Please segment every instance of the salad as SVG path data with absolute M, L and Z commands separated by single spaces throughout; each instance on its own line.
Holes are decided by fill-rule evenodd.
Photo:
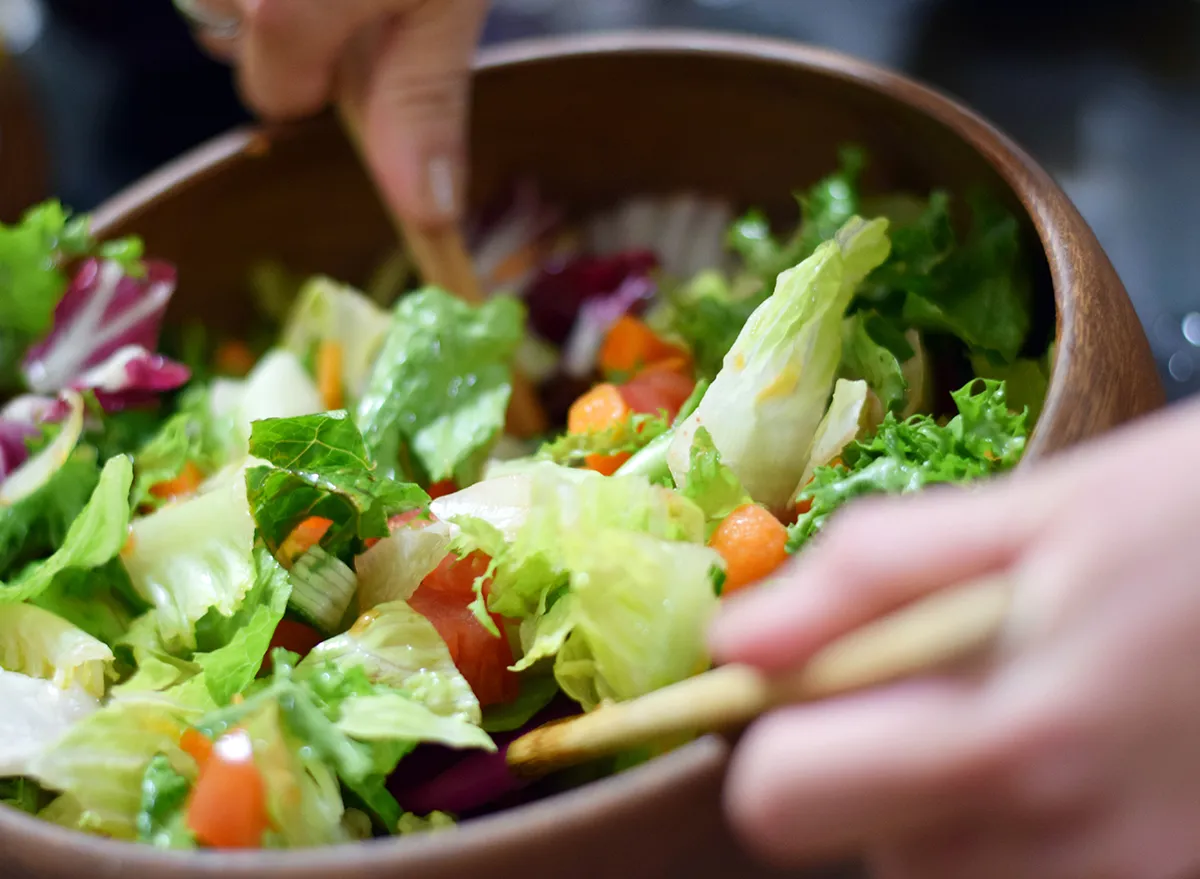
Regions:
M 85 218 L 47 202 L 0 235 L 0 513 L 0 801 L 66 827 L 170 849 L 303 847 L 436 829 L 634 765 L 654 754 L 634 753 L 527 785 L 506 772 L 504 746 L 531 725 L 644 694 L 708 669 L 704 629 L 724 597 L 768 577 L 854 497 L 985 478 L 1017 464 L 1046 386 L 1050 351 L 1031 314 L 1032 287 L 1014 217 L 981 195 L 959 204 L 944 193 L 867 199 L 859 190 L 864 154 L 847 147 L 837 170 L 798 195 L 799 216 L 785 232 L 758 210 L 735 217 L 726 205 L 689 196 L 637 200 L 582 222 L 572 222 L 528 186 L 478 217 L 471 236 L 479 270 L 492 296 L 476 307 L 435 288 L 413 289 L 404 259 L 391 259 L 365 293 L 323 277 L 296 280 L 269 264 L 254 273 L 265 332 L 231 340 L 162 326 L 176 283 L 175 267 L 145 256 L 139 240 L 94 241 Z M 523 437 L 505 429 L 515 368 L 536 384 L 556 429 L 551 436 Z

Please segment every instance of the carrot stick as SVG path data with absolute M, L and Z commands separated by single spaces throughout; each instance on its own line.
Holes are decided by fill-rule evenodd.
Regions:
M 319 393 L 327 410 L 337 410 L 343 408 L 344 404 L 342 373 L 342 346 L 336 342 L 324 340 L 319 343 L 316 360 L 316 376 Z

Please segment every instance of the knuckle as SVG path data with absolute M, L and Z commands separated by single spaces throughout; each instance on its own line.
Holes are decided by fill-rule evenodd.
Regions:
M 409 117 L 418 120 L 442 118 L 448 114 L 458 114 L 466 108 L 466 83 L 462 75 L 455 72 L 446 72 L 425 75 L 397 76 L 388 83 L 387 91 L 393 98 L 395 105 L 403 109 Z
M 245 25 L 252 33 L 261 38 L 268 38 L 289 32 L 296 20 L 295 4 L 294 0 L 257 0 L 257 2 L 246 4 Z

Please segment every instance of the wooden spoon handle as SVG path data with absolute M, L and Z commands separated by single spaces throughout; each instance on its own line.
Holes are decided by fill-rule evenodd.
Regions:
M 434 229 L 422 228 L 393 217 L 400 239 L 406 242 L 426 283 L 439 287 L 474 305 L 483 302 L 485 297 L 460 230 L 456 224 Z M 512 373 L 512 389 L 506 429 L 523 439 L 543 435 L 548 429 L 548 420 L 534 387 L 527 377 L 514 367 Z M 338 109 L 346 133 L 361 155 L 361 117 L 355 100 L 348 98 L 339 102 Z
M 730 729 L 743 725 L 774 707 L 829 697 L 926 672 L 972 655 L 990 644 L 1005 624 L 1011 599 L 1011 587 L 1007 576 L 992 576 L 954 589 L 938 592 L 844 636 L 820 650 L 798 671 L 770 679 L 749 666 L 726 665 L 628 702 L 605 705 L 592 712 L 541 726 L 511 743 L 506 758 L 510 769 L 520 776 L 535 777 L 554 770 L 681 735 Z

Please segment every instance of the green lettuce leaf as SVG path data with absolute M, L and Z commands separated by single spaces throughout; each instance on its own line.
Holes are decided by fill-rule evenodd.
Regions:
M 511 391 L 510 362 L 523 335 L 524 309 L 514 298 L 496 297 L 476 308 L 438 289 L 428 288 L 401 298 L 393 312 L 391 326 L 357 409 L 357 419 L 371 457 L 380 465 L 382 475 L 405 474 L 407 478 L 422 477 L 432 482 L 453 478 L 461 485 L 476 481 L 493 443 L 502 432 Z
M 199 393 L 193 392 L 186 393 L 180 411 L 167 420 L 134 456 L 135 479 L 133 493 L 133 507 L 155 509 L 166 502 L 150 493 L 152 485 L 176 478 L 189 462 L 206 474 L 214 473 L 227 463 L 231 446 L 232 425 L 215 418 L 209 411 L 206 392 L 201 388 Z
M 104 698 L 108 678 L 112 675 L 114 655 L 108 646 L 46 610 L 27 604 L 0 605 L 0 668 L 51 681 L 63 689 L 77 686 L 97 699 Z
M 395 691 L 377 693 L 367 696 L 352 696 L 342 706 L 337 729 L 358 741 L 391 741 L 398 738 L 433 743 L 453 748 L 475 748 L 492 752 L 496 751 L 496 746 L 488 734 L 479 727 L 458 717 L 434 713 L 415 699 Z
M 147 766 L 141 782 L 141 805 L 135 820 L 138 840 L 158 848 L 187 850 L 196 848 L 195 839 L 186 825 L 184 809 L 192 786 L 192 780 L 178 771 L 165 755 L 160 754 L 154 757 Z
M 851 444 L 843 451 L 843 464 L 816 468 L 812 481 L 799 493 L 799 499 L 810 501 L 810 507 L 789 530 L 789 551 L 799 551 L 825 524 L 829 517 L 853 498 L 869 494 L 905 494 L 935 483 L 964 483 L 1011 469 L 1020 460 L 1027 438 L 1026 413 L 1014 414 L 1008 407 L 1003 381 L 976 380 L 953 394 L 959 413 L 942 427 L 932 417 L 917 415 L 900 422 L 890 412 L 872 437 Z
M 99 480 L 100 471 L 94 451 L 82 446 L 76 450 L 40 488 L 12 505 L 0 509 L 0 576 L 9 580 L 25 565 L 47 557 L 64 544 L 69 527 L 78 517 L 91 497 Z
M 908 384 L 900 360 L 892 350 L 876 341 L 867 329 L 873 313 L 860 311 L 845 319 L 842 330 L 843 337 L 842 360 L 840 371 L 842 377 L 854 380 L 864 380 L 886 410 L 899 414 L 906 406 L 908 394 Z M 907 345 L 902 334 L 899 340 Z
M 683 495 L 696 503 L 704 512 L 707 519 L 709 537 L 718 524 L 741 505 L 751 503 L 751 499 L 732 470 L 721 462 L 720 455 L 707 428 L 701 427 L 696 431 L 691 449 L 691 456 Z
M 428 497 L 418 486 L 377 476 L 358 429 L 344 412 L 254 422 L 250 439 L 250 454 L 275 466 L 252 467 L 246 471 L 247 492 L 258 532 L 273 553 L 302 521 L 316 515 L 334 522 L 321 540 L 321 547 L 334 556 L 361 550 L 365 539 L 386 537 L 389 533 L 388 517 L 426 504 Z
M 720 371 L 725 357 L 735 342 L 744 324 L 769 295 L 772 288 L 760 282 L 756 276 L 739 277 L 731 281 L 717 270 L 707 270 L 697 274 L 684 288 L 670 292 L 658 328 L 666 334 L 679 338 L 690 349 L 698 376 L 711 380 Z
M 663 416 L 638 413 L 631 413 L 627 418 L 602 431 L 575 434 L 567 433 L 555 440 L 545 443 L 538 452 L 538 458 L 565 466 L 581 466 L 589 455 L 609 456 L 624 453 L 634 453 L 644 448 L 667 432 L 671 426 Z
M 437 715 L 459 718 L 478 725 L 480 718 L 480 706 L 471 688 L 456 667 L 447 646 L 429 621 L 401 600 L 374 607 L 366 613 L 346 632 L 317 646 L 301 664 L 302 670 L 317 664 L 331 663 L 343 670 L 359 667 L 371 682 L 401 692 Z
M 109 459 L 105 465 L 91 497 L 67 530 L 62 543 L 48 559 L 29 565 L 15 578 L 0 586 L 0 604 L 26 601 L 39 595 L 49 588 L 56 576 L 71 569 L 90 569 L 102 566 L 118 555 L 128 536 L 129 520 L 129 497 L 132 480 L 132 465 L 128 458 L 120 456 Z
M 274 634 L 286 611 L 292 587 L 287 573 L 266 549 L 258 548 L 254 552 L 255 582 L 238 612 L 230 620 L 209 621 L 208 632 L 218 625 L 224 632 L 223 645 L 209 652 L 197 653 L 192 659 L 204 677 L 205 683 L 214 702 L 219 706 L 227 705 L 235 695 L 241 693 L 253 682 L 262 666 Z
M 971 351 L 1007 364 L 1016 358 L 1024 346 L 1031 324 L 1032 283 L 1020 244 L 1020 228 L 1016 217 L 990 198 L 973 192 L 967 200 L 971 221 L 968 233 L 960 242 L 954 232 L 948 195 L 935 191 L 924 214 L 915 223 L 894 229 L 892 257 L 869 281 L 870 298 L 902 297 L 902 322 L 908 327 L 946 333 L 961 339 Z
M 815 436 L 812 451 L 790 506 L 794 507 L 798 499 L 810 482 L 817 468 L 831 465 L 842 455 L 845 448 L 857 439 L 867 430 L 872 418 L 872 403 L 866 382 L 839 379 L 836 383 L 830 404 Z
M 708 667 L 704 633 L 718 603 L 710 573 L 722 565 L 719 555 L 708 547 L 669 541 L 632 532 L 609 529 L 587 533 L 569 532 L 562 535 L 563 564 L 569 572 L 568 589 L 549 607 L 522 627 L 522 641 L 527 641 L 526 660 L 555 654 L 554 675 L 562 690 L 589 711 L 605 700 L 622 701 L 640 696 L 689 677 Z
M 186 726 L 187 713 L 168 701 L 138 699 L 115 701 L 78 722 L 57 742 L 33 761 L 30 774 L 46 787 L 69 795 L 80 808 L 79 827 L 119 839 L 134 840 L 138 835 L 138 818 L 142 811 L 142 784 L 147 768 L 156 757 L 162 754 L 179 773 L 188 773 L 194 766 L 194 761 L 181 750 L 179 743 Z
M 23 778 L 0 779 L 0 803 L 9 807 L 35 816 L 49 803 L 51 796 L 39 785 L 31 779 Z
M 60 572 L 45 591 L 30 602 L 59 616 L 86 633 L 111 647 L 122 641 L 135 619 L 149 609 L 134 591 L 127 572 L 118 557 L 103 565 L 89 570 L 71 569 Z
M 169 505 L 132 523 L 129 546 L 121 556 L 136 593 L 153 609 L 146 625 L 154 628 L 163 647 L 174 654 L 198 649 L 196 626 L 210 611 L 227 618 L 236 612 L 255 583 L 256 573 L 252 549 L 255 528 L 246 499 L 245 482 L 235 474 L 203 493 L 180 503 Z
M 801 213 L 801 222 L 790 238 L 782 243 L 774 238 L 768 220 L 762 212 L 755 210 L 749 212 L 733 224 L 726 238 L 730 248 L 742 258 L 747 268 L 762 279 L 769 290 L 775 283 L 777 275 L 812 255 L 822 243 L 833 238 L 846 222 L 860 212 L 859 180 L 866 163 L 866 156 L 862 148 L 847 144 L 838 151 L 839 169 L 815 183 L 809 190 L 796 195 Z
M 357 290 L 322 276 L 316 276 L 305 282 L 288 317 L 282 336 L 282 345 L 302 361 L 309 360 L 320 341 L 337 343 L 341 354 L 341 376 L 347 397 L 355 400 L 362 394 L 375 359 L 386 336 L 389 324 L 389 314 Z
M 701 425 L 708 429 L 724 463 L 735 473 L 753 499 L 776 511 L 784 508 L 804 469 L 816 429 L 824 413 L 842 355 L 842 316 L 860 282 L 888 256 L 887 221 L 865 222 L 856 218 L 847 223 L 834 240 L 821 244 L 809 259 L 780 275 L 774 294 L 754 312 L 695 412 L 674 433 L 667 457 L 676 484 L 685 489 L 694 435 Z
M 522 728 L 553 701 L 560 691 L 557 682 L 552 676 L 528 673 L 521 676 L 520 683 L 520 693 L 516 699 L 507 703 L 487 706 L 483 712 L 481 726 L 486 732 L 494 734 L 514 731 Z

